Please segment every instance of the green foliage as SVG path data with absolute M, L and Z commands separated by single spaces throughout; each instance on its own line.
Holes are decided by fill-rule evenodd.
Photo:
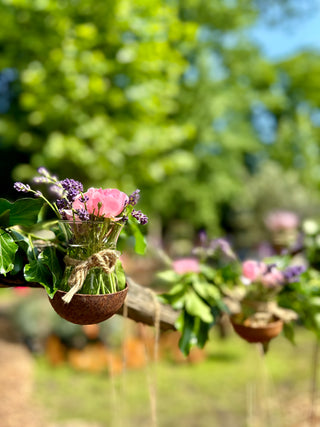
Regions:
M 122 264 L 120 260 L 117 260 L 115 267 L 115 275 L 117 283 L 117 288 L 118 290 L 122 290 L 125 288 L 126 284 L 126 277 Z
M 142 255 L 145 253 L 146 249 L 146 240 L 139 227 L 138 224 L 137 220 L 133 219 L 134 218 L 129 217 L 127 227 L 128 225 L 129 231 L 128 229 L 127 236 L 133 235 L 134 239 L 134 249 L 137 254 Z
M 0 199 L 0 223 L 2 227 L 7 227 L 16 225 L 25 226 L 30 226 L 37 222 L 38 216 L 41 209 L 43 205 L 43 201 L 39 199 L 28 198 L 24 198 L 16 201 L 17 202 L 11 203 L 5 199 Z
M 235 206 L 233 201 L 250 199 L 250 193 L 245 185 L 252 174 L 271 158 L 281 165 L 281 172 L 288 170 L 298 162 L 297 179 L 304 186 L 318 188 L 317 167 L 318 162 L 317 145 L 318 129 L 313 125 L 311 117 L 318 104 L 317 85 L 319 58 L 315 55 L 303 55 L 278 65 L 267 61 L 256 46 L 245 37 L 245 31 L 260 15 L 255 1 L 237 0 L 233 2 L 173 1 L 86 0 L 81 2 L 0 0 L 2 22 L 0 33 L 0 70 L 14 66 L 18 73 L 18 79 L 13 85 L 14 96 L 11 107 L 0 119 L 0 135 L 4 149 L 15 149 L 26 156 L 24 163 L 16 165 L 13 175 L 16 180 L 25 180 L 33 176 L 36 167 L 44 165 L 58 174 L 76 176 L 87 185 L 117 187 L 129 193 L 138 186 L 144 189 L 142 207 L 151 217 L 156 213 L 165 222 L 173 218 L 186 220 L 195 227 L 204 227 L 215 233 L 219 230 L 225 209 Z M 255 116 L 264 117 L 267 112 L 274 122 L 271 138 L 255 122 Z M 249 209 L 255 210 L 257 206 L 251 201 Z M 308 79 L 304 78 L 304 69 L 308 69 Z
M 23 198 L 11 203 L 5 199 L 0 199 L 0 217 L 2 220 L 0 231 L 0 273 L 5 275 L 10 272 L 14 275 L 24 270 L 24 276 L 27 281 L 36 282 L 42 284 L 46 289 L 49 295 L 52 296 L 62 276 L 62 271 L 57 256 L 56 250 L 54 246 L 48 246 L 43 251 L 39 251 L 34 245 L 32 239 L 32 230 L 37 224 L 39 213 L 43 205 L 43 200 L 28 198 Z M 51 240 L 55 238 L 54 232 L 44 234 L 39 232 L 38 237 L 47 238 Z M 11 228 L 18 225 L 18 228 Z
M 320 318 L 319 314 L 320 302 L 320 276 L 319 271 L 310 268 L 302 275 L 300 281 L 287 285 L 279 296 L 279 304 L 283 307 L 294 310 L 299 315 L 299 320 L 303 325 L 305 327 L 313 332 L 320 339 Z M 292 340 L 294 336 L 291 330 L 287 330 L 286 336 Z
M 52 297 L 57 289 L 62 277 L 63 272 L 57 259 L 56 249 L 52 247 L 47 247 L 38 255 L 36 259 L 31 260 L 30 263 L 25 265 L 24 270 L 24 276 L 27 281 L 39 283 L 44 286 L 49 296 Z
M 216 321 L 219 315 L 223 311 L 228 311 L 223 301 L 223 294 L 219 288 L 210 278 L 212 271 L 207 277 L 206 273 L 211 269 L 207 268 L 199 273 L 189 273 L 179 274 L 171 270 L 164 271 L 159 273 L 158 277 L 164 281 L 172 284 L 172 288 L 167 292 L 160 295 L 159 297 L 162 302 L 169 304 L 174 308 L 181 311 L 175 326 L 181 333 L 179 344 L 180 349 L 186 357 L 194 344 L 201 348 L 205 345 L 209 336 L 209 331 Z
M 11 236 L 4 230 L 0 230 L 1 231 L 0 236 L 0 274 L 6 274 L 14 269 L 14 261 L 16 252 L 18 249 L 18 247 Z
M 21 263 L 21 257 L 17 253 L 19 246 L 24 244 L 24 247 L 27 253 L 29 247 L 29 243 L 28 239 L 20 234 L 16 230 L 12 231 L 9 227 L 11 227 L 19 224 L 22 226 L 29 226 L 36 222 L 43 203 L 38 199 L 32 199 L 24 198 L 12 203 L 5 199 L 0 199 L 0 273 L 5 275 L 9 272 L 15 272 L 19 271 Z

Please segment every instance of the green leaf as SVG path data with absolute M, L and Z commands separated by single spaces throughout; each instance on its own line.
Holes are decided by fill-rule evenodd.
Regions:
M 0 198 L 0 215 L 2 215 L 7 211 L 11 209 L 12 205 L 12 203 L 7 200 L 3 198 Z
M 25 263 L 25 257 L 23 251 L 18 249 L 18 250 L 15 255 L 14 266 L 13 270 L 9 273 L 13 275 L 18 273 L 22 271 Z
M 0 239 L 0 274 L 4 274 L 4 275 L 14 269 L 15 255 L 18 249 L 18 245 L 14 241 L 12 237 L 5 231 L 1 230 Z
M 170 304 L 174 309 L 182 309 L 184 305 L 186 292 L 187 292 L 188 288 L 185 283 L 179 283 L 173 287 L 169 292 L 162 294 L 158 296 L 159 300 L 163 302 L 164 303 Z
M 210 307 L 206 304 L 203 301 L 194 291 L 189 290 L 185 297 L 185 308 L 189 315 L 200 317 L 199 318 L 202 320 L 207 323 L 211 323 L 215 320 L 214 319 L 211 313 Z
M 208 341 L 210 328 L 211 328 L 210 324 L 207 323 L 202 321 L 201 319 L 197 319 L 196 322 L 195 327 L 195 333 L 197 340 L 197 345 L 199 348 L 203 348 L 207 341 Z
M 193 287 L 197 294 L 199 295 L 211 305 L 215 303 L 217 301 L 221 299 L 221 295 L 219 290 L 213 285 L 205 282 L 197 281 L 193 281 Z
M 200 269 L 201 271 L 208 279 L 213 281 L 216 275 L 216 271 L 212 268 L 209 266 L 204 264 L 200 264 Z
M 0 214 L 0 227 L 6 228 L 9 227 L 10 211 L 10 209 L 8 209 L 6 210 Z
M 194 336 L 193 331 L 194 327 L 195 319 L 186 312 L 184 312 L 179 316 L 180 318 L 178 322 L 181 328 L 182 329 L 178 329 L 181 331 L 181 336 L 179 342 L 179 347 L 182 353 L 186 356 L 188 355 L 193 344 L 193 338 Z
M 26 280 L 30 282 L 35 282 L 39 283 L 44 286 L 49 296 L 52 297 L 57 289 L 57 286 L 61 279 L 62 275 L 62 270 L 55 253 L 55 248 L 51 247 L 47 247 L 39 256 L 36 260 L 32 261 L 24 267 L 24 275 Z
M 38 260 L 42 261 L 48 268 L 50 270 L 52 277 L 53 285 L 55 289 L 60 281 L 61 281 L 63 272 L 62 270 L 56 254 L 56 250 L 54 247 L 50 246 L 51 247 L 46 247 L 43 252 L 39 255 Z
M 117 280 L 118 288 L 119 290 L 123 290 L 125 288 L 126 284 L 126 277 L 125 272 L 123 268 L 122 264 L 120 260 L 117 260 L 115 267 L 115 272 Z
M 34 260 L 24 266 L 24 276 L 27 282 L 35 282 L 40 284 L 44 286 L 48 293 L 48 294 L 52 293 L 53 289 L 52 276 L 50 271 L 47 266 L 43 261 L 38 259 L 39 260 Z
M 177 295 L 179 295 L 186 292 L 188 288 L 185 283 L 178 283 L 169 290 L 170 291 L 165 294 L 172 296 Z
M 34 238 L 44 240 L 53 240 L 57 237 L 56 236 L 54 232 L 50 230 L 41 229 L 39 230 L 30 230 L 30 233 Z
M 29 259 L 30 260 L 35 258 L 33 245 L 32 244 L 28 238 L 23 234 L 16 230 L 11 229 L 11 233 L 13 236 L 15 241 L 18 245 L 27 255 Z
M 175 271 L 171 270 L 167 270 L 157 273 L 157 277 L 162 280 L 170 283 L 175 282 L 178 280 L 179 276 Z
M 142 255 L 145 253 L 146 247 L 146 241 L 137 224 L 136 224 L 130 217 L 128 221 L 128 225 L 130 228 L 132 233 L 135 240 L 135 244 L 134 248 L 136 253 Z
M 17 225 L 26 226 L 30 226 L 37 223 L 39 213 L 43 205 L 43 201 L 40 199 L 24 198 L 18 200 L 12 204 L 10 212 L 10 226 Z
M 284 323 L 283 328 L 283 332 L 285 337 L 293 344 L 295 344 L 295 334 L 293 325 L 290 323 Z

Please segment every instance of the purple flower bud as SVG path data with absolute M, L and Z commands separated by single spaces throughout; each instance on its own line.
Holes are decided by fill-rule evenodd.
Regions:
M 89 196 L 85 195 L 81 195 L 79 198 L 79 200 L 81 203 L 85 203 L 89 200 Z
M 50 187 L 50 191 L 57 194 L 58 196 L 62 198 L 63 197 L 65 192 L 64 192 L 63 188 L 58 185 L 53 185 L 51 186 Z
M 71 207 L 72 207 L 70 202 L 67 201 L 69 200 L 63 199 L 58 199 L 56 202 L 57 208 L 58 206 L 59 211 L 67 209 L 71 209 Z
M 286 269 L 283 273 L 285 280 L 289 283 L 297 282 L 299 279 L 299 275 L 306 271 L 306 267 L 301 265 L 294 265 L 296 266 L 291 266 Z
M 59 182 L 59 183 L 66 192 L 66 198 L 71 202 L 73 202 L 80 192 L 81 193 L 83 190 L 83 186 L 81 182 L 71 179 L 67 178 L 63 180 Z
M 135 206 L 138 202 L 140 198 L 140 190 L 138 189 L 134 191 L 129 197 L 129 199 L 128 204 L 132 206 Z
M 33 182 L 38 183 L 49 183 L 51 182 L 49 178 L 41 176 L 42 177 L 35 177 L 33 178 Z
M 31 189 L 30 185 L 22 183 L 23 182 L 17 182 L 15 183 L 14 184 L 14 189 L 19 192 L 29 192 Z
M 129 218 L 127 217 L 129 216 L 124 215 L 123 217 L 122 215 L 121 221 L 125 224 L 127 224 Z
M 206 244 L 208 239 L 207 234 L 205 230 L 200 230 L 202 231 L 199 231 L 198 235 L 200 243 L 200 245 L 204 247 Z
M 37 190 L 36 192 L 35 190 L 35 194 L 34 192 L 35 197 L 43 197 L 43 195 L 41 191 Z
M 78 215 L 78 216 L 81 221 L 88 221 L 90 218 L 90 216 L 88 212 L 84 209 L 79 209 L 74 212 Z
M 232 259 L 236 259 L 237 258 L 234 252 L 231 247 L 230 243 L 226 240 L 222 238 L 218 238 L 213 240 L 210 242 L 210 248 L 214 251 L 220 250 L 221 252 L 227 256 Z
M 47 169 L 43 167 L 39 167 L 37 171 L 38 171 L 39 174 L 45 177 L 49 177 L 50 175 L 50 174 Z
M 140 211 L 133 210 L 131 214 L 140 224 L 144 225 L 148 223 L 148 217 L 145 215 L 139 210 Z

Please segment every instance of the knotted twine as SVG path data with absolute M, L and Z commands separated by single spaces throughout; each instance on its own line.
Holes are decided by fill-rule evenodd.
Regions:
M 64 302 L 69 303 L 73 297 L 82 287 L 88 273 L 90 269 L 95 268 L 101 268 L 105 273 L 109 274 L 113 272 L 118 258 L 121 254 L 117 251 L 109 249 L 105 249 L 93 254 L 85 260 L 81 261 L 70 257 L 67 254 L 64 258 L 64 261 L 67 266 L 75 266 L 69 278 L 68 283 L 71 289 L 62 298 Z

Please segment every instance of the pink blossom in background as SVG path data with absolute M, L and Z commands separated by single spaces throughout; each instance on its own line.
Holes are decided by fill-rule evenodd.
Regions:
M 273 288 L 278 286 L 284 283 L 284 274 L 275 267 L 272 267 L 270 271 L 265 274 L 261 277 L 261 284 L 268 288 Z
M 117 189 L 101 189 L 89 188 L 88 191 L 83 194 L 83 197 L 88 198 L 86 204 L 80 201 L 82 195 L 78 195 L 73 203 L 72 207 L 77 210 L 86 208 L 88 213 L 97 215 L 102 216 L 109 218 L 115 217 L 121 213 L 128 202 L 129 198 L 126 194 L 122 192 Z M 101 204 L 101 207 L 99 211 L 99 204 Z
M 243 262 L 242 267 L 242 273 L 243 277 L 251 281 L 251 282 L 260 279 L 262 275 L 266 273 L 267 269 L 267 265 L 262 262 L 260 262 L 253 260 L 248 260 Z
M 252 260 L 248 260 L 242 263 L 242 277 L 249 282 L 244 284 L 248 284 L 252 282 L 257 282 L 261 283 L 264 287 L 272 288 L 280 285 L 284 283 L 285 279 L 284 275 L 281 271 L 277 269 L 275 265 L 268 265 L 263 262 Z
M 181 274 L 192 272 L 199 273 L 200 271 L 200 265 L 198 260 L 193 258 L 184 258 L 173 261 L 173 268 L 176 273 Z
M 265 219 L 265 223 L 267 228 L 272 231 L 282 230 L 293 229 L 297 228 L 299 225 L 299 218 L 297 214 L 293 212 L 289 211 L 274 211 L 269 214 Z

